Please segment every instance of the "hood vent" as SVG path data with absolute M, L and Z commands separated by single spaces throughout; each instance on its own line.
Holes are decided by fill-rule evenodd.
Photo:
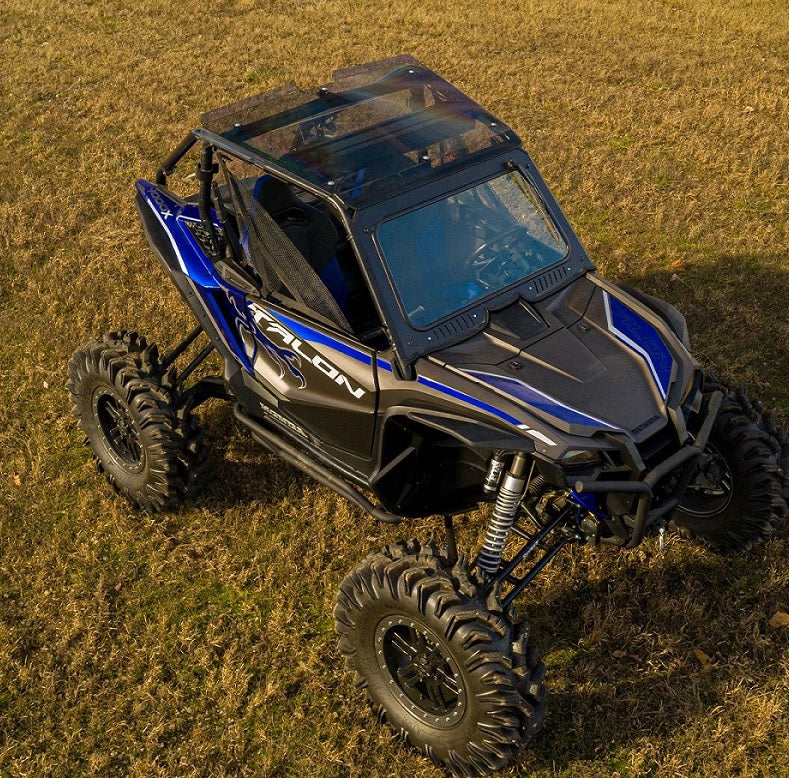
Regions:
M 484 317 L 479 314 L 465 313 L 454 317 L 432 329 L 427 335 L 427 341 L 432 342 L 439 342 L 446 346 L 452 341 L 479 327 L 484 321 Z M 563 265 L 548 270 L 530 279 L 526 282 L 530 296 L 540 296 L 564 282 L 570 275 L 570 269 Z M 521 338 L 527 334 L 522 330 L 526 323 L 522 318 L 524 309 L 528 314 L 531 326 L 529 330 L 532 335 L 537 333 L 530 331 L 536 327 L 537 331 L 544 329 L 546 324 L 528 307 L 522 302 L 515 313 L 518 317 L 517 324 L 514 330 Z M 497 313 L 490 317 L 494 322 L 501 317 Z M 523 294 L 523 286 L 519 286 L 515 293 L 520 290 Z M 504 310 L 515 310 L 508 308 Z

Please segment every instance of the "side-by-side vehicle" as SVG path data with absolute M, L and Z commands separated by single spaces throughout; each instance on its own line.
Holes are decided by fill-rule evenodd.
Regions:
M 408 742 L 459 775 L 487 774 L 511 763 L 542 723 L 546 701 L 543 664 L 513 601 L 563 547 L 572 544 L 603 544 L 631 550 L 649 533 L 677 532 L 723 552 L 742 552 L 772 536 L 787 516 L 789 444 L 762 406 L 704 372 L 690 353 L 686 322 L 671 304 L 601 279 L 515 132 L 459 90 L 409 56 L 340 71 L 329 86 L 304 92 L 292 84 L 207 113 L 150 180 L 136 182 L 136 203 L 148 241 L 198 321 L 195 330 L 165 356 L 135 332 L 112 332 L 77 349 L 69 364 L 68 392 L 99 468 L 117 490 L 145 511 L 170 510 L 199 488 L 207 455 L 194 409 L 207 398 L 225 398 L 255 440 L 383 522 L 436 515 L 446 543 L 400 541 L 366 557 L 341 583 L 334 613 L 341 653 L 375 708 Z M 480 548 L 462 554 L 457 547 L 453 517 L 489 502 Z M 193 153 L 193 191 L 177 195 L 175 170 Z M 205 375 L 211 352 L 221 357 L 222 374 Z

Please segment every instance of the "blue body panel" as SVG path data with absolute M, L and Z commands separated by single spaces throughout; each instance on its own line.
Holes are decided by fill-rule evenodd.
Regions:
M 619 299 L 605 292 L 604 297 L 609 330 L 623 343 L 643 358 L 647 365 L 663 400 L 667 398 L 674 360 L 665 343 L 656 329 Z
M 200 225 L 199 209 L 195 203 L 185 203 L 169 197 L 154 184 L 147 181 L 138 181 L 136 185 L 137 191 L 156 216 L 167 235 L 181 272 L 191 281 L 194 289 L 199 296 L 207 313 L 238 361 L 248 372 L 252 373 L 252 366 L 239 334 L 241 328 L 251 331 L 244 292 L 224 281 L 215 271 L 213 264 L 205 254 L 188 225 Z M 231 321 L 236 327 L 230 327 Z

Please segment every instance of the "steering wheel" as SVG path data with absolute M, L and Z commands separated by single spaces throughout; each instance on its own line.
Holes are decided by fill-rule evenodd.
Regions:
M 484 243 L 474 251 L 470 261 L 470 266 L 474 273 L 476 280 L 485 287 L 490 288 L 503 285 L 523 276 L 524 262 L 535 255 L 534 240 L 526 227 L 517 224 L 499 234 L 494 238 Z

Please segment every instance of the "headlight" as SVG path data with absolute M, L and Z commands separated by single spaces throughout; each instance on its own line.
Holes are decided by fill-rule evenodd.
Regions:
M 564 454 L 561 461 L 564 466 L 568 467 L 572 467 L 595 464 L 600 462 L 601 458 L 598 452 L 586 450 L 571 450 Z

